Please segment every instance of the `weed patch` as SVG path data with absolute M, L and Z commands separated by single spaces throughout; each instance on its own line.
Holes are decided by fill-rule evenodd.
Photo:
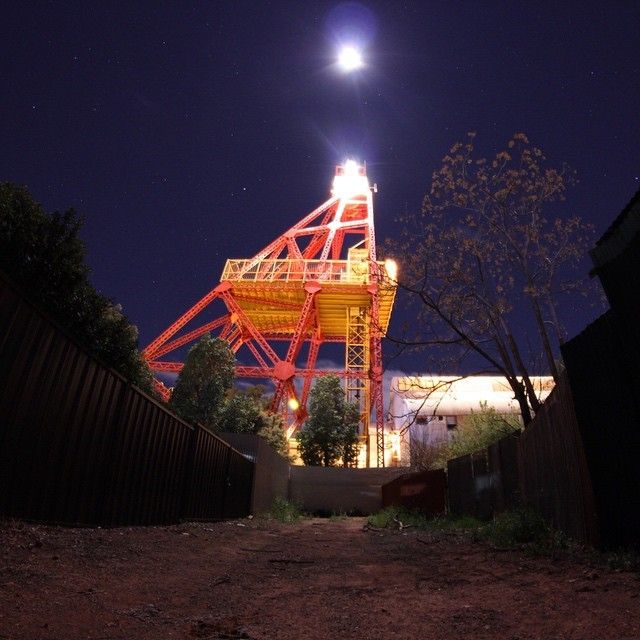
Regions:
M 561 557 L 591 565 L 605 566 L 616 571 L 640 572 L 640 553 L 627 550 L 603 553 L 580 544 L 549 525 L 534 509 L 520 509 L 499 514 L 490 522 L 481 521 L 469 516 L 456 517 L 448 516 L 429 518 L 418 512 L 414 512 L 398 507 L 389 507 L 368 517 L 368 523 L 371 528 L 400 530 L 411 528 L 436 534 L 460 534 L 472 541 L 483 541 L 500 550 L 518 550 L 533 556 Z
M 267 519 L 275 520 L 284 523 L 295 523 L 305 516 L 304 515 L 297 505 L 294 504 L 285 499 L 277 497 L 274 501 L 269 511 L 263 516 Z
M 346 520 L 349 516 L 348 514 L 344 512 L 340 512 L 338 513 L 334 512 L 329 516 L 329 520 L 335 522 L 342 521 Z
M 480 521 L 468 516 L 455 518 L 444 516 L 430 518 L 421 513 L 394 506 L 390 506 L 373 515 L 369 516 L 368 521 L 369 525 L 376 528 L 401 529 L 410 527 L 420 530 L 425 530 L 437 532 L 466 531 L 475 530 L 481 525 Z
M 556 536 L 551 528 L 543 518 L 533 510 L 523 509 L 498 514 L 493 521 L 483 526 L 480 533 L 494 544 L 503 547 L 513 547 L 525 544 L 534 544 L 543 547 L 552 547 L 562 544 L 562 540 Z
M 615 571 L 621 571 L 640 572 L 640 553 L 632 551 L 619 551 L 606 554 L 605 559 L 607 567 Z

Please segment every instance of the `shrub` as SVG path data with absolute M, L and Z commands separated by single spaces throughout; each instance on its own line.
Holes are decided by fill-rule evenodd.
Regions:
M 513 546 L 525 544 L 535 544 L 541 546 L 550 546 L 549 543 L 554 542 L 561 543 L 559 536 L 554 536 L 554 532 L 550 526 L 536 511 L 529 509 L 520 509 L 503 513 L 496 516 L 493 522 L 487 525 L 484 531 L 484 535 L 498 546 Z
M 294 504 L 283 498 L 277 497 L 274 501 L 269 511 L 265 515 L 266 518 L 278 521 L 284 523 L 295 523 L 303 517 L 303 514 L 297 505 Z

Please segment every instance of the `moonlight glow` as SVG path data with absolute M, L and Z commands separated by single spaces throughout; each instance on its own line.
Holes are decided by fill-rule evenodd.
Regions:
M 353 47 L 344 47 L 339 54 L 338 62 L 343 71 L 350 72 L 358 69 L 363 66 L 363 59 L 360 51 Z

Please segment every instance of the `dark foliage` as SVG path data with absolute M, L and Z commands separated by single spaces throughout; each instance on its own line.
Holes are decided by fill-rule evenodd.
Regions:
M 206 334 L 189 351 L 183 368 L 179 376 L 171 398 L 171 405 L 178 415 L 188 422 L 199 423 L 213 431 L 219 431 L 225 404 L 226 395 L 232 387 L 234 376 L 235 358 L 226 341 Z
M 90 270 L 85 261 L 86 249 L 79 235 L 83 221 L 74 210 L 49 214 L 34 200 L 26 188 L 7 183 L 0 183 L 0 268 L 23 288 L 32 301 L 48 313 L 73 336 L 93 355 L 146 391 L 151 391 L 151 373 L 137 350 L 137 328 L 129 323 L 120 306 L 96 291 L 89 280 Z

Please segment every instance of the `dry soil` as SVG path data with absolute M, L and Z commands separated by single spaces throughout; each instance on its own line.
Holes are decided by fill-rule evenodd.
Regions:
M 306 520 L 293 524 L 254 520 L 158 527 L 111 529 L 72 529 L 10 522 L 0 525 L 0 638 L 37 640 L 76 638 L 107 639 L 224 638 L 317 640 L 333 638 L 458 639 L 640 639 L 640 575 L 616 572 L 565 559 L 532 558 L 520 551 L 502 551 L 458 535 L 433 535 L 413 531 L 397 532 L 366 529 L 364 519 L 340 520 Z

